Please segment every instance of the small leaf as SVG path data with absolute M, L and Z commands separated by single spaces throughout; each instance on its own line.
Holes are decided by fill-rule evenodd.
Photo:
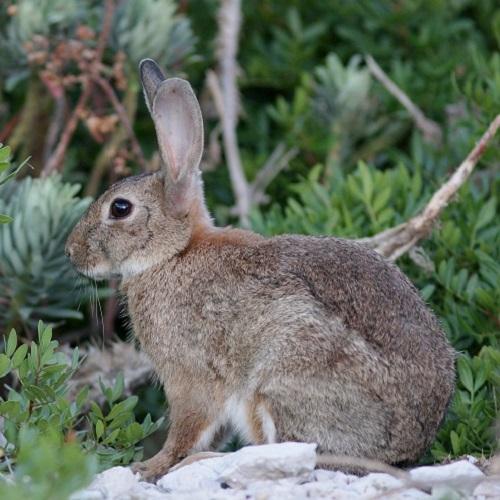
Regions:
M 0 142 L 0 162 L 8 162 L 10 158 L 11 154 L 11 148 L 8 146 L 3 146 Z
M 85 385 L 78 393 L 75 400 L 78 408 L 81 408 L 87 400 L 89 392 L 89 387 Z
M 0 214 L 0 224 L 5 224 L 9 223 L 13 221 L 13 218 L 9 216 L 4 214 Z
M 124 388 L 124 378 L 123 373 L 120 372 L 117 376 L 114 385 L 112 392 L 112 400 L 113 402 L 120 398 L 122 396 Z
M 460 453 L 461 446 L 460 439 L 458 435 L 455 431 L 451 431 L 450 434 L 450 439 L 452 446 L 453 453 L 458 456 Z
M 1 353 L 0 356 L 0 378 L 6 375 L 10 370 L 11 363 L 9 357 L 7 356 L 3 353 Z
M 144 436 L 143 435 L 143 431 L 142 427 L 139 423 L 135 422 L 132 422 L 126 429 L 126 433 L 128 441 L 132 444 L 134 444 L 141 440 Z
M 459 375 L 459 379 L 462 384 L 470 393 L 474 393 L 474 387 L 472 371 L 468 363 L 467 358 L 463 357 L 458 359 L 457 366 L 458 373 Z
M 104 419 L 104 416 L 101 409 L 95 402 L 91 402 L 90 407 L 92 412 L 97 416 L 102 419 Z
M 14 368 L 18 368 L 24 360 L 28 351 L 28 345 L 26 344 L 21 344 L 17 349 L 11 359 L 13 369 Z
M 138 401 L 138 396 L 131 396 L 125 400 L 113 406 L 106 418 L 107 421 L 112 420 L 122 413 L 129 412 L 135 407 Z
M 52 338 L 52 329 L 50 326 L 46 326 L 43 331 L 40 337 L 39 343 L 41 348 L 45 348 L 49 345 Z
M 97 440 L 98 439 L 100 439 L 104 433 L 104 424 L 102 420 L 98 420 L 96 424 L 96 429 L 95 427 L 96 433 Z
M 12 356 L 17 346 L 17 336 L 16 332 L 13 328 L 10 332 L 7 342 L 6 347 L 6 354 L 9 358 Z

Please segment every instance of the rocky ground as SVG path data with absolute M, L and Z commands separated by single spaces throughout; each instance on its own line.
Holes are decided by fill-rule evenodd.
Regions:
M 425 466 L 398 473 L 371 473 L 362 477 L 331 471 L 315 469 L 316 461 L 315 445 L 300 443 L 284 443 L 259 446 L 250 446 L 224 456 L 202 460 L 170 472 L 153 484 L 143 481 L 128 468 L 116 467 L 99 474 L 88 488 L 73 495 L 71 500 L 100 500 L 109 499 L 132 500 L 146 499 L 159 500 L 220 500 L 228 499 L 247 500 L 354 499 L 444 499 L 451 500 L 464 498 L 483 499 L 500 499 L 500 475 L 484 474 L 473 457 L 445 465 Z

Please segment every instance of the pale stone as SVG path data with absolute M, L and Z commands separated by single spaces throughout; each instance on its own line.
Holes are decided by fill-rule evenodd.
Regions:
M 198 461 L 169 473 L 159 480 L 156 485 L 141 481 L 138 474 L 134 475 L 129 468 L 116 467 L 99 474 L 88 488 L 72 495 L 71 500 L 289 500 L 355 500 L 361 498 L 374 498 L 416 500 L 435 498 L 488 500 L 500 498 L 500 479 L 496 477 L 487 477 L 468 459 L 450 464 L 415 468 L 409 472 L 410 483 L 385 473 L 374 473 L 361 477 L 334 471 L 314 470 L 316 461 L 315 444 L 283 443 L 259 446 L 251 446 L 223 456 Z
M 477 485 L 473 492 L 474 497 L 482 499 L 500 499 L 500 476 L 495 477 L 489 477 Z
M 475 487 L 484 475 L 478 468 L 467 460 L 463 460 L 449 464 L 419 467 L 410 471 L 410 476 L 412 480 L 423 487 L 438 488 L 445 486 L 455 490 L 459 490 L 467 494 L 471 494 Z

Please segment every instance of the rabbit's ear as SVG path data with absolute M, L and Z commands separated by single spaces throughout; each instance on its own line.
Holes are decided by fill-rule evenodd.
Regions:
M 175 183 L 185 179 L 188 174 L 194 174 L 197 170 L 203 153 L 203 124 L 201 112 L 197 99 L 189 83 L 183 79 L 175 78 L 170 78 L 160 84 L 155 93 L 152 104 L 152 115 L 156 130 L 161 155 L 168 178 Z
M 157 63 L 151 59 L 143 59 L 139 65 L 139 71 L 146 103 L 148 109 L 152 114 L 152 106 L 155 94 L 161 84 L 166 78 Z

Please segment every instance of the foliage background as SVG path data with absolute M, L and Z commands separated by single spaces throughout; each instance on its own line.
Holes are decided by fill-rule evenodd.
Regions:
M 357 2 L 310 0 L 259 0 L 244 3 L 239 52 L 241 104 L 238 138 L 245 174 L 252 180 L 278 145 L 296 153 L 267 189 L 264 202 L 253 208 L 250 221 L 254 229 L 268 235 L 290 232 L 358 237 L 371 235 L 405 221 L 423 207 L 431 194 L 466 155 L 500 108 L 500 8 L 495 0 L 361 0 Z M 208 203 L 220 224 L 237 223 L 230 209 L 235 201 L 221 145 L 217 115 L 206 85 L 207 71 L 217 65 L 217 0 L 164 0 L 116 1 L 107 42 L 99 60 L 99 38 L 105 13 L 105 2 L 94 0 L 9 0 L 0 4 L 0 141 L 11 146 L 0 161 L 31 159 L 16 180 L 0 189 L 0 212 L 14 216 L 14 222 L 0 227 L 0 325 L 6 334 L 12 326 L 23 342 L 36 338 L 38 319 L 53 323 L 59 343 L 75 346 L 127 337 L 127 330 L 111 292 L 102 288 L 91 294 L 94 284 L 78 284 L 63 255 L 63 240 L 88 202 L 85 196 L 96 196 L 118 178 L 158 166 L 153 126 L 140 93 L 136 65 L 142 57 L 154 57 L 170 74 L 188 77 L 200 97 L 206 125 L 206 151 L 203 164 Z M 426 460 L 438 460 L 467 453 L 490 455 L 499 443 L 492 427 L 498 414 L 500 347 L 500 227 L 498 204 L 500 181 L 498 138 L 419 250 L 397 261 L 439 316 L 458 354 L 457 390 L 447 418 Z M 390 76 L 443 132 L 439 144 L 426 139 L 399 103 L 371 75 L 362 56 L 370 53 Z M 58 164 L 59 177 L 33 181 L 49 166 L 82 96 L 85 78 L 95 63 L 109 87 L 94 84 L 86 102 L 76 114 L 76 129 Z M 165 405 L 157 388 L 143 387 L 141 400 L 149 402 L 135 407 L 136 416 L 142 419 L 147 410 L 159 417 Z M 120 111 L 129 118 L 136 141 L 129 133 Z M 91 296 L 103 298 L 101 307 Z

